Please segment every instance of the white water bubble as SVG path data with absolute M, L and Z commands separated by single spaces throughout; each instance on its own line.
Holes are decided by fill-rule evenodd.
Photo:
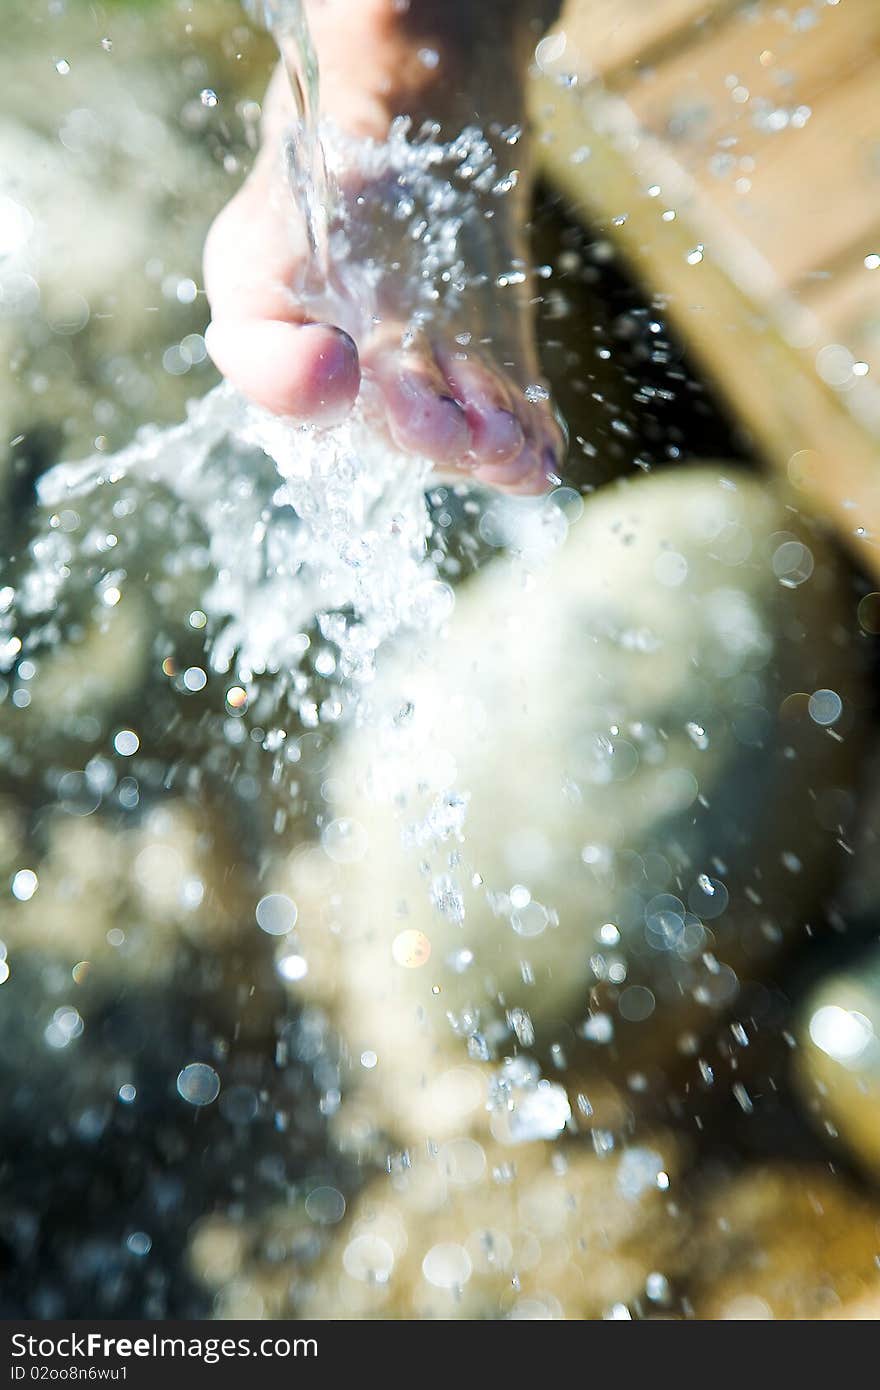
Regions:
M 599 1044 L 609 1043 L 614 1037 L 614 1027 L 612 1019 L 607 1013 L 599 1012 L 586 1019 L 581 1028 L 581 1032 L 584 1038 L 591 1042 Z
M 32 869 L 20 869 L 14 874 L 11 884 L 11 890 L 13 895 L 18 901 L 27 902 L 34 896 L 38 887 L 38 876 Z
M 814 563 L 812 552 L 800 542 L 795 540 L 789 540 L 782 543 L 775 551 L 772 558 L 772 567 L 775 575 L 784 586 L 794 588 L 807 581 L 813 573 Z
M 614 1303 L 603 1315 L 603 1320 L 632 1320 L 632 1315 L 627 1306 L 622 1303 Z
M 625 1151 L 619 1161 L 616 1180 L 618 1188 L 624 1197 L 630 1200 L 636 1200 L 649 1190 L 656 1188 L 664 1169 L 663 1159 L 657 1151 L 635 1146 Z
M 84 1030 L 84 1022 L 78 1011 L 73 1006 L 63 1006 L 55 1010 L 51 1021 L 44 1031 L 45 1040 L 52 1047 L 56 1049 L 62 1049 L 67 1047 L 71 1041 L 81 1036 Z
M 705 920 L 709 920 L 719 917 L 727 907 L 729 895 L 723 882 L 702 872 L 697 878 L 688 895 L 688 908 L 697 916 Z
M 446 1142 L 440 1149 L 438 1155 L 438 1163 L 449 1182 L 456 1186 L 469 1186 L 481 1180 L 486 1170 L 487 1164 L 486 1154 L 481 1145 L 472 1139 L 460 1138 Z
M 535 51 L 535 60 L 540 70 L 545 71 L 559 61 L 564 54 L 567 44 L 566 34 L 562 31 L 557 31 L 547 35 L 538 42 Z
M 346 1209 L 346 1203 L 343 1194 L 332 1186 L 323 1186 L 315 1189 L 307 1196 L 305 1203 L 305 1210 L 310 1220 L 320 1225 L 328 1225 L 335 1224 L 342 1220 Z
M 470 1279 L 472 1272 L 472 1264 L 469 1254 L 463 1246 L 450 1242 L 443 1242 L 432 1247 L 425 1256 L 422 1262 L 422 1273 L 427 1282 L 438 1288 L 451 1291 L 462 1288 Z
M 205 1106 L 214 1102 L 219 1094 L 221 1087 L 220 1079 L 216 1071 L 207 1063 L 193 1062 L 184 1067 L 178 1075 L 176 1084 L 178 1092 L 182 1099 L 194 1106 Z
M 255 915 L 258 926 L 269 935 L 280 936 L 289 933 L 296 924 L 298 912 L 295 902 L 286 895 L 278 893 L 270 893 L 261 898 L 256 907 Z
M 685 726 L 686 731 L 693 744 L 701 751 L 705 751 L 709 745 L 709 738 L 703 725 L 696 721 L 688 721 Z
M 188 692 L 195 693 L 204 689 L 207 683 L 207 676 L 205 672 L 201 667 L 193 666 L 185 670 L 182 677 L 183 685 Z
M 431 944 L 429 938 L 422 932 L 417 929 L 409 928 L 399 933 L 393 940 L 391 951 L 395 963 L 407 969 L 416 969 L 426 964 L 431 954 Z
M 687 560 L 680 553 L 669 550 L 663 550 L 656 558 L 654 564 L 654 574 L 659 583 L 667 587 L 677 587 L 684 583 L 687 578 L 689 568 Z
M 825 1005 L 815 1011 L 809 1022 L 809 1035 L 815 1046 L 834 1060 L 845 1064 L 855 1062 L 861 1057 L 876 1037 L 873 1026 L 866 1016 L 856 1011 L 846 1010 L 836 1005 Z
M 623 991 L 618 1002 L 618 1009 L 622 1018 L 629 1022 L 642 1022 L 651 1016 L 655 1008 L 655 997 L 652 991 L 645 986 L 633 985 Z
M 853 373 L 854 357 L 851 351 L 842 344 L 828 344 L 819 351 L 816 357 L 816 368 L 823 381 L 834 388 L 843 388 L 850 383 Z
M 127 757 L 133 756 L 138 750 L 140 746 L 139 736 L 131 729 L 122 729 L 115 735 L 113 743 L 114 749 L 120 756 Z
M 360 1282 L 375 1284 L 386 1284 L 391 1275 L 395 1260 L 394 1252 L 390 1244 L 378 1235 L 362 1234 L 353 1238 L 346 1247 L 343 1253 L 343 1267 L 350 1277 Z
M 518 1092 L 512 1110 L 502 1115 L 495 1111 L 492 1126 L 493 1134 L 504 1142 L 515 1144 L 557 1139 L 571 1119 L 571 1108 L 566 1091 L 561 1085 L 542 1079 L 535 1086 L 524 1088 Z
M 326 825 L 321 836 L 321 844 L 326 855 L 336 863 L 345 864 L 356 862 L 362 859 L 366 854 L 369 842 L 367 832 L 358 821 L 346 818 L 339 818 Z
M 290 983 L 296 983 L 306 978 L 308 971 L 308 963 L 304 957 L 296 953 L 281 956 L 276 964 L 276 970 L 280 977 Z
M 541 935 L 546 929 L 550 920 L 548 911 L 541 903 L 534 901 L 529 901 L 520 908 L 512 912 L 510 916 L 510 923 L 517 935 L 526 938 L 533 938 Z
M 838 693 L 830 689 L 818 689 L 810 695 L 808 703 L 808 709 L 810 716 L 815 723 L 821 726 L 831 726 L 840 718 L 843 708 L 843 703 Z

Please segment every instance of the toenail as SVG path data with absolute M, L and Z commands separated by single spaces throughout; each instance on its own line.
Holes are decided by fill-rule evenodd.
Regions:
M 330 381 L 340 376 L 348 376 L 358 364 L 359 358 L 357 346 L 350 335 L 336 325 L 316 323 L 303 325 L 303 329 L 319 330 L 329 335 L 327 345 L 319 354 L 319 360 Z

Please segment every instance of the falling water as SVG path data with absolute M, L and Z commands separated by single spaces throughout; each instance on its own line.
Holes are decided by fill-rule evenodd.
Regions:
M 328 243 L 328 213 L 333 197 L 318 121 L 319 105 L 319 72 L 317 58 L 301 0 L 247 0 L 247 9 L 274 34 L 288 79 L 293 102 L 294 116 L 284 145 L 292 189 L 303 217 L 311 256 L 311 271 L 317 283 L 325 282 L 330 270 Z

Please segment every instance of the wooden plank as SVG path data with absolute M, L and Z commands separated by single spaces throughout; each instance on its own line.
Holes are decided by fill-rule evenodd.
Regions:
M 617 72 L 625 73 L 647 62 L 661 50 L 692 39 L 702 26 L 717 17 L 720 0 L 581 0 L 567 5 L 557 32 L 566 35 L 566 48 L 558 53 L 558 62 L 584 76 L 600 76 L 604 79 Z
M 869 271 L 864 257 L 880 253 L 880 104 L 876 99 L 880 61 L 880 2 L 852 0 L 810 11 L 821 19 L 812 29 L 797 27 L 796 14 L 809 8 L 791 3 L 749 7 L 713 26 L 704 23 L 694 44 L 681 35 L 666 47 L 650 76 L 635 64 L 600 81 L 561 85 L 547 72 L 535 84 L 533 108 L 547 172 L 591 220 L 617 241 L 641 279 L 662 296 L 669 317 L 741 419 L 750 427 L 758 447 L 794 489 L 797 503 L 831 519 L 868 568 L 880 579 L 880 269 Z M 673 120 L 682 91 L 694 102 L 711 93 L 710 114 L 698 123 Z M 783 107 L 791 114 L 799 104 L 810 108 L 804 121 L 769 130 L 754 116 Z M 727 179 L 713 155 L 730 148 L 754 161 Z M 747 91 L 746 99 L 733 102 L 730 78 Z
M 705 195 L 723 215 L 738 223 L 754 248 L 770 262 L 782 284 L 796 285 L 808 272 L 820 270 L 836 261 L 849 247 L 863 242 L 876 225 L 880 196 L 880 108 L 877 65 L 869 64 L 843 82 L 814 97 L 808 122 L 802 129 L 790 128 L 752 143 L 747 186 L 740 192 L 735 178 L 716 179 L 705 169 L 697 174 Z
M 710 29 L 703 24 L 698 41 L 686 43 L 680 31 L 678 48 L 650 69 L 619 71 L 605 84 L 625 97 L 640 126 L 674 150 L 679 161 L 727 216 L 743 221 L 745 233 L 786 284 L 835 257 L 873 225 L 877 215 L 866 192 L 872 181 L 880 204 L 880 101 L 876 100 L 880 59 L 880 3 L 876 0 L 855 0 L 814 11 L 793 0 L 787 5 L 738 8 Z M 563 60 L 585 74 L 590 71 L 590 54 L 569 37 Z M 581 19 L 564 21 L 573 35 L 588 31 L 593 4 L 573 7 Z M 630 43 L 649 42 L 644 23 L 631 24 Z
M 799 288 L 799 301 L 813 313 L 815 320 L 826 326 L 835 341 L 846 345 L 856 359 L 864 360 L 880 383 L 880 286 L 875 282 L 880 275 L 880 266 L 875 258 L 880 257 L 880 226 L 862 239 L 860 246 L 830 271 L 815 272 Z

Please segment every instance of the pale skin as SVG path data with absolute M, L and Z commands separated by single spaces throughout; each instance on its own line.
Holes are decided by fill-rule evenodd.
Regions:
M 321 69 L 321 113 L 346 135 L 384 142 L 396 116 L 438 123 L 443 142 L 475 124 L 488 133 L 503 177 L 515 170 L 516 186 L 511 195 L 478 199 L 474 233 L 461 246 L 469 286 L 453 307 L 442 295 L 415 335 L 411 330 L 420 248 L 385 226 L 371 232 L 370 221 L 393 212 L 394 189 L 366 186 L 362 171 L 343 169 L 339 182 L 356 227 L 361 207 L 371 257 L 390 266 L 375 291 L 368 318 L 353 291 L 328 297 L 326 317 L 302 291 L 307 245 L 280 153 L 293 108 L 285 75 L 277 71 L 263 107 L 263 145 L 251 175 L 214 223 L 205 247 L 205 283 L 213 314 L 207 345 L 217 366 L 245 395 L 277 414 L 326 425 L 345 418 L 365 385 L 379 420 L 399 449 L 428 458 L 439 469 L 468 475 L 516 493 L 540 493 L 557 478 L 564 452 L 564 434 L 542 385 L 534 336 L 534 297 L 526 229 L 532 180 L 530 151 L 524 111 L 528 66 L 537 39 L 555 16 L 556 0 L 309 0 L 306 8 Z M 501 135 L 519 125 L 524 133 L 512 145 Z

